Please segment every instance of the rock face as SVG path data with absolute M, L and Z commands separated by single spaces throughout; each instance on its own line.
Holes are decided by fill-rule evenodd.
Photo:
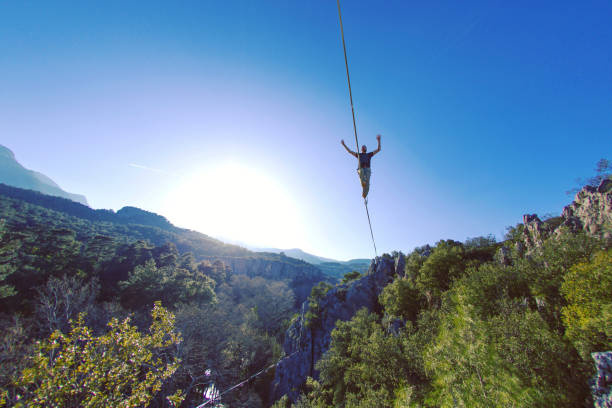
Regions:
M 540 246 L 545 239 L 561 231 L 560 227 L 565 227 L 574 233 L 583 230 L 588 234 L 602 238 L 610 243 L 612 239 L 612 180 L 606 179 L 596 188 L 591 186 L 586 186 L 577 193 L 572 203 L 564 208 L 561 217 L 542 222 L 536 214 L 527 214 L 523 216 L 524 232 L 524 243 L 528 251 Z
M 315 364 L 329 348 L 331 340 L 331 333 L 338 320 L 345 321 L 350 320 L 358 310 L 364 307 L 371 311 L 379 311 L 378 297 L 384 287 L 393 280 L 396 275 L 403 274 L 404 255 L 400 254 L 394 259 L 390 257 L 380 257 L 373 260 L 366 275 L 355 281 L 333 287 L 319 302 L 320 316 L 318 323 L 308 327 L 304 324 L 304 316 L 308 309 L 308 304 L 303 304 L 302 313 L 287 331 L 283 348 L 288 357 L 281 361 L 277 366 L 271 392 L 274 401 L 284 395 L 288 396 L 291 401 L 295 401 L 299 395 L 300 390 L 308 376 L 317 379 L 319 374 L 315 369 Z
M 302 261 L 273 254 L 269 259 L 258 257 L 211 257 L 211 259 L 218 259 L 230 267 L 235 274 L 242 274 L 250 277 L 254 277 L 258 276 L 267 279 L 285 281 L 293 291 L 295 295 L 297 305 L 301 305 L 307 298 L 310 293 L 313 286 L 322 281 L 329 280 L 328 276 L 315 266 Z
M 591 355 L 595 362 L 597 373 L 590 383 L 595 408 L 612 408 L 612 351 L 605 352 L 600 352 L 592 353 Z
M 607 179 L 602 181 L 598 188 L 587 186 L 577 193 L 574 202 L 564 208 L 563 212 L 564 224 L 574 228 L 582 228 L 589 234 L 602 237 L 607 240 L 612 239 L 612 180 Z

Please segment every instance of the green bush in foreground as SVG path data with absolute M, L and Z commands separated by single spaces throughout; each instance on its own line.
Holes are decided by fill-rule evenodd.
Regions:
M 180 334 L 174 332 L 174 316 L 156 302 L 152 312 L 152 323 L 147 334 L 142 333 L 126 319 L 121 322 L 114 318 L 108 323 L 109 331 L 97 338 L 85 324 L 83 314 L 73 324 L 70 334 L 66 335 L 58 331 L 53 332 L 47 340 L 37 343 L 37 350 L 32 359 L 32 365 L 24 370 L 16 384 L 21 392 L 17 397 L 16 407 L 123 407 L 146 406 L 160 390 L 164 381 L 173 375 L 179 364 L 178 358 L 170 356 L 169 349 L 181 341 Z M 180 391 L 168 398 L 171 405 L 177 406 L 182 400 Z

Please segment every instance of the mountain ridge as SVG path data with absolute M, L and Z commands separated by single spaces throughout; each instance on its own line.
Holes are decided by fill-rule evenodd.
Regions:
M 45 194 L 65 198 L 79 203 L 88 206 L 87 198 L 83 195 L 66 192 L 54 181 L 49 177 L 39 172 L 32 170 L 26 168 L 18 162 L 13 151 L 5 146 L 0 145 L 0 182 L 16 187 L 33 190 Z
M 305 300 L 313 286 L 321 281 L 335 281 L 334 277 L 326 274 L 318 267 L 304 261 L 278 254 L 253 252 L 239 246 L 225 243 L 199 232 L 174 226 L 163 216 L 134 207 L 127 206 L 117 211 L 101 209 L 96 210 L 65 198 L 47 195 L 31 190 L 21 189 L 0 183 L 0 218 L 13 226 L 28 225 L 33 222 L 32 217 L 45 219 L 45 225 L 66 230 L 73 230 L 79 239 L 92 239 L 101 234 L 110 237 L 118 242 L 129 243 L 140 241 L 148 242 L 155 246 L 162 246 L 168 243 L 175 245 L 179 253 L 191 253 L 196 260 L 220 260 L 232 267 L 234 273 L 253 277 L 260 276 L 269 279 L 289 282 L 291 289 L 296 293 L 296 304 L 300 304 Z

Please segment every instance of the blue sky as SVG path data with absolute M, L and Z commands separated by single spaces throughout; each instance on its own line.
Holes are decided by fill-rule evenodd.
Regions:
M 354 160 L 339 145 L 340 138 L 353 146 L 352 124 L 335 1 L 226 1 L 115 1 L 86 2 L 0 1 L 0 143 L 12 149 L 23 165 L 47 174 L 68 191 L 86 195 L 92 207 L 117 209 L 129 204 L 162 214 L 178 225 L 213 235 L 264 246 L 295 247 L 337 259 L 373 256 Z M 589 177 L 597 160 L 612 153 L 612 3 L 605 1 L 475 2 L 344 1 L 342 8 L 360 142 L 374 149 L 376 133 L 383 134 L 383 151 L 373 159 L 370 211 L 379 251 L 404 250 L 445 238 L 461 240 L 491 233 L 501 237 L 506 227 L 520 222 L 523 213 L 557 213 L 572 200 L 565 193 L 579 177 Z

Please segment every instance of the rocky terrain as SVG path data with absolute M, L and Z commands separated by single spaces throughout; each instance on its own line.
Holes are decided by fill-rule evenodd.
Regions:
M 305 315 L 309 308 L 305 303 L 301 314 L 288 330 L 283 347 L 286 354 L 290 357 L 281 361 L 277 367 L 272 387 L 272 398 L 277 399 L 286 394 L 293 401 L 297 398 L 300 389 L 308 377 L 319 378 L 314 365 L 329 348 L 331 339 L 331 332 L 338 320 L 345 321 L 350 320 L 358 310 L 364 307 L 371 311 L 375 311 L 379 308 L 378 297 L 385 286 L 393 280 L 394 276 L 403 274 L 405 258 L 401 253 L 394 258 L 384 256 L 373 260 L 366 275 L 356 281 L 336 286 L 329 290 L 325 296 L 319 303 L 320 315 L 316 323 L 308 325 L 305 321 Z
M 524 233 L 524 241 L 528 250 L 541 246 L 543 241 L 551 236 L 559 234 L 562 228 L 567 228 L 574 232 L 582 230 L 591 235 L 602 238 L 608 243 L 612 242 L 612 180 L 604 179 L 597 188 L 590 186 L 583 187 L 576 195 L 573 202 L 564 208 L 561 216 L 543 221 L 535 214 L 527 214 L 523 215 Z
M 592 353 L 592 357 L 595 362 L 595 365 L 597 372 L 591 383 L 591 389 L 595 408 L 612 408 L 612 351 L 608 351 L 606 352 Z
M 301 305 L 305 301 L 314 285 L 321 281 L 329 280 L 330 278 L 326 275 L 317 267 L 306 262 L 280 255 L 273 254 L 269 257 L 259 254 L 258 256 L 234 257 L 210 257 L 211 260 L 218 259 L 230 267 L 233 273 L 245 275 L 249 277 L 260 277 L 271 280 L 285 281 L 294 292 L 297 305 Z
M 271 390 L 272 400 L 276 400 L 286 394 L 292 402 L 296 400 L 308 376 L 318 380 L 318 373 L 315 368 L 315 364 L 330 347 L 331 333 L 338 321 L 349 321 L 362 307 L 375 312 L 380 310 L 378 297 L 385 286 L 394 280 L 395 276 L 404 274 L 405 258 L 401 253 L 394 258 L 386 256 L 373 260 L 367 273 L 358 280 L 333 287 L 318 302 L 319 315 L 315 323 L 305 321 L 305 316 L 309 310 L 308 302 L 303 303 L 301 314 L 288 329 L 283 347 L 287 357 L 278 364 Z M 602 238 L 609 243 L 612 239 L 612 179 L 603 181 L 598 187 L 586 186 L 577 193 L 572 203 L 564 208 L 561 216 L 542 221 L 536 214 L 527 214 L 523 216 L 524 227 L 522 233 L 524 247 L 521 252 L 528 252 L 542 245 L 543 241 L 560 234 L 563 229 L 567 228 L 573 232 L 584 231 L 588 234 Z M 593 397 L 599 403 L 598 407 L 611 407 L 612 383 L 610 371 L 610 352 L 605 353 L 593 353 L 598 372 L 592 383 Z M 506 263 L 507 248 L 501 247 L 498 256 L 498 262 Z

